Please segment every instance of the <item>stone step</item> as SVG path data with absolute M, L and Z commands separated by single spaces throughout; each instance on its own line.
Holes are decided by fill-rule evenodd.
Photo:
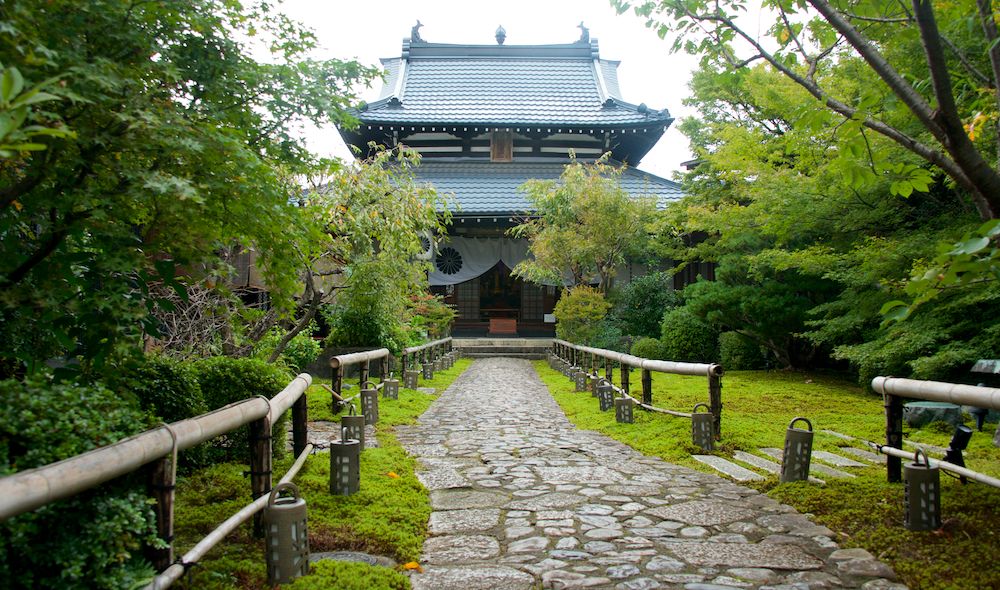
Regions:
M 827 451 L 813 451 L 812 456 L 816 459 L 833 465 L 839 467 L 866 467 L 867 465 L 846 457 L 841 456 Z
M 811 461 L 810 464 L 810 473 L 822 474 L 834 478 L 854 478 L 855 476 L 849 473 L 842 471 Z M 781 460 L 783 456 L 783 449 L 773 448 L 762 448 L 758 450 L 764 454 L 775 458 Z
M 855 437 L 834 431 L 826 429 L 818 431 L 824 434 L 828 435 L 845 440 L 851 441 L 856 440 Z
M 763 480 L 764 477 L 756 473 L 720 457 L 712 455 L 691 455 L 694 459 L 709 466 L 738 481 L 754 481 Z
M 886 455 L 879 454 L 866 450 L 860 449 L 853 447 L 841 447 L 842 451 L 864 460 L 874 463 L 884 464 L 886 461 Z
M 734 454 L 735 459 L 776 475 L 780 475 L 781 469 L 780 464 L 743 451 L 735 451 Z M 813 483 L 824 484 L 826 481 L 810 476 L 809 481 Z
M 549 349 L 542 347 L 533 347 L 516 345 L 512 346 L 498 346 L 481 346 L 457 347 L 457 350 L 463 354 L 486 353 L 496 351 L 520 352 L 546 355 Z
M 543 360 L 546 356 L 541 353 L 519 352 L 510 352 L 502 350 L 497 350 L 489 352 L 463 353 L 462 357 L 471 359 L 484 358 L 494 358 L 498 357 L 517 358 L 532 360 Z

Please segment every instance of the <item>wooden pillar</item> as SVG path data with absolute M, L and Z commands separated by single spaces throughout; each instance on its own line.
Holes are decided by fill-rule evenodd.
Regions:
M 256 499 L 271 492 L 272 463 L 270 426 L 267 417 L 254 421 L 249 424 L 250 439 L 250 474 L 252 498 Z M 264 533 L 263 520 L 262 522 L 263 510 L 254 515 L 253 524 L 253 533 L 255 537 L 262 538 Z
M 293 452 L 296 457 L 304 451 L 307 444 L 308 428 L 308 410 L 307 397 L 304 392 L 292 406 L 293 436 Z
M 386 381 L 389 377 L 391 370 L 391 355 L 388 355 L 382 359 L 380 364 L 381 368 L 381 373 L 380 378 L 382 382 Z
M 599 375 L 598 368 L 597 357 L 594 353 L 590 353 L 589 357 L 590 365 L 590 374 L 595 376 Z
M 409 355 L 404 351 L 401 358 L 401 366 L 400 373 L 401 377 L 404 375 L 408 367 L 408 359 Z
M 621 389 L 628 395 L 630 391 L 629 382 L 629 375 L 631 367 L 624 363 L 621 363 L 620 374 L 621 372 Z
M 721 422 L 722 402 L 721 398 L 722 386 L 721 376 L 713 371 L 709 373 L 708 379 L 709 395 L 710 399 L 709 404 L 710 411 L 714 416 L 713 421 L 714 435 L 716 440 L 721 440 Z
M 609 383 L 613 384 L 613 361 L 609 358 L 605 357 L 605 378 Z
M 343 365 L 337 367 L 336 372 L 333 378 L 333 382 L 332 389 L 342 398 L 344 398 L 343 391 L 343 384 L 345 369 Z M 331 407 L 334 414 L 339 413 L 342 409 L 342 404 L 335 398 L 331 397 Z
M 174 472 L 171 464 L 173 459 L 171 454 L 147 465 L 149 494 L 155 501 L 154 510 L 156 519 L 157 535 L 167 546 L 162 548 L 145 547 L 145 555 L 157 572 L 161 572 L 170 566 L 174 561 L 173 550 L 173 522 L 175 485 Z
M 359 364 L 359 387 L 363 388 L 365 382 L 369 380 L 370 368 L 370 361 L 366 360 Z
M 641 384 L 642 382 L 642 403 L 649 405 L 652 405 L 652 393 L 651 372 L 647 369 L 642 369 Z
M 884 402 L 886 421 L 886 445 L 898 449 L 902 448 L 903 433 L 902 431 L 903 409 L 902 401 L 899 397 L 884 393 Z M 888 482 L 895 483 L 901 481 L 902 465 L 902 458 L 886 455 L 886 461 Z

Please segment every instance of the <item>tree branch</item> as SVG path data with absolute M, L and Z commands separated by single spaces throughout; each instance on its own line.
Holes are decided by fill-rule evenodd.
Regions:
M 996 92 L 1000 87 L 1000 36 L 993 11 L 991 0 L 977 0 L 977 6 L 979 11 L 980 19 L 989 50 L 989 56 L 992 70 L 994 94 L 999 108 L 1000 108 L 1000 92 Z M 1000 140 L 1000 119 L 996 125 L 997 140 Z M 1000 161 L 998 161 L 998 168 L 1000 168 Z M 1000 143 L 998 143 L 998 149 L 1000 149 Z

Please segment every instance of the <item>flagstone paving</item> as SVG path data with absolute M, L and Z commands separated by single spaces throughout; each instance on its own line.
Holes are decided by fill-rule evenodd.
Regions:
M 890 569 L 862 549 L 838 549 L 829 529 L 756 491 L 721 478 L 649 457 L 603 435 L 574 428 L 558 407 L 528 361 L 506 358 L 477 359 L 414 425 L 397 429 L 399 440 L 423 464 L 418 476 L 431 493 L 430 535 L 422 551 L 423 572 L 411 575 L 414 590 L 492 590 L 602 588 L 625 590 L 676 588 L 691 590 L 860 588 L 864 590 L 903 590 Z

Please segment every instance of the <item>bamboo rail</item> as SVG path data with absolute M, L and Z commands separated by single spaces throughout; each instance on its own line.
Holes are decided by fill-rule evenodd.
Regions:
M 885 429 L 886 441 L 884 447 L 895 449 L 902 453 L 903 431 L 903 399 L 907 398 L 954 403 L 1000 410 L 1000 388 L 983 387 L 942 382 L 917 380 L 879 376 L 874 378 L 871 383 L 873 389 L 883 395 L 886 421 Z M 886 455 L 887 477 L 888 482 L 899 482 L 902 478 L 902 458 L 910 456 L 904 453 L 903 457 L 879 448 Z
M 573 366 L 581 367 L 592 378 L 601 378 L 597 362 L 598 358 L 604 359 L 605 379 L 617 392 L 628 398 L 641 407 L 648 410 L 678 417 L 692 418 L 690 413 L 658 408 L 652 404 L 652 394 L 651 371 L 655 372 L 706 377 L 708 381 L 710 411 L 713 415 L 713 425 L 716 439 L 721 439 L 721 414 L 722 410 L 721 393 L 723 369 L 719 364 L 679 362 L 648 359 L 614 351 L 573 344 L 565 340 L 555 339 L 553 343 L 553 354 Z M 629 371 L 632 366 L 641 369 L 642 400 L 638 400 L 630 395 Z M 620 388 L 613 384 L 613 363 L 618 363 L 621 369 Z M 589 360 L 590 370 L 584 368 Z
M 411 361 L 422 364 L 426 362 L 433 362 L 438 358 L 444 354 L 451 351 L 452 345 L 452 337 L 448 337 L 419 345 L 405 348 L 402 352 L 401 362 L 404 373 L 410 365 Z

